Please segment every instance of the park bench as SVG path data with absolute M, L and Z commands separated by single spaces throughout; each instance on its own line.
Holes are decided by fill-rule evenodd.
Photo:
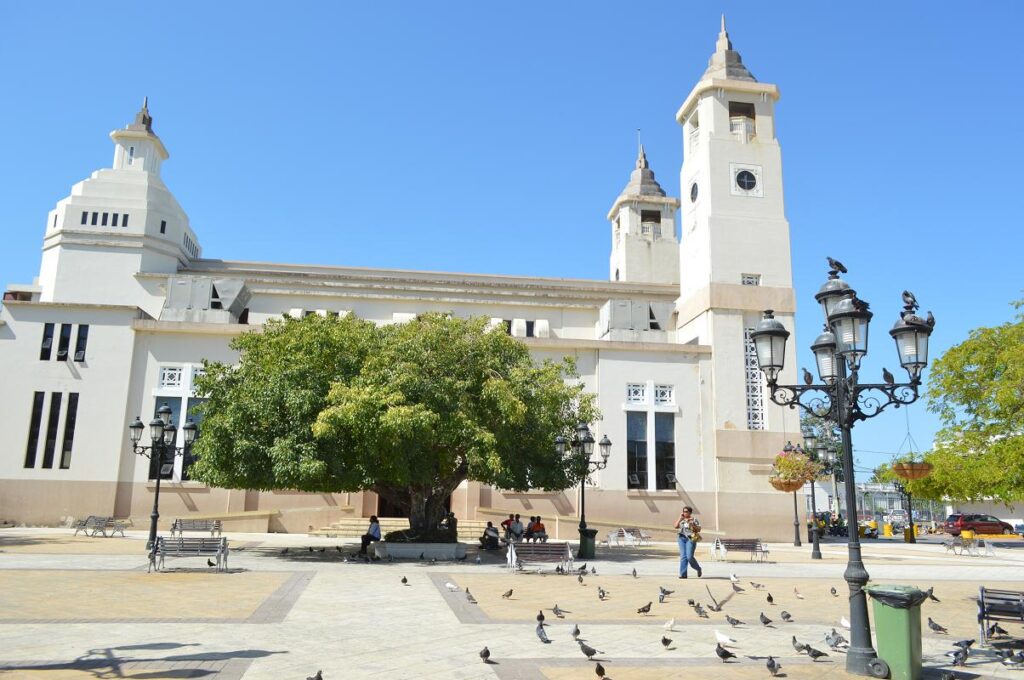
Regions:
M 229 550 L 226 537 L 170 537 L 158 536 L 149 556 L 149 565 L 148 572 L 155 568 L 159 571 L 163 570 L 165 557 L 198 557 L 215 558 L 215 566 L 217 571 L 226 570 Z
M 633 540 L 636 545 L 650 545 L 652 541 L 651 535 L 639 528 L 626 528 L 625 531 Z
M 183 535 L 183 531 L 198 531 L 209 532 L 211 537 L 215 534 L 220 537 L 222 529 L 222 524 L 221 520 L 207 519 L 185 519 L 177 518 L 172 524 L 170 531 L 172 537 L 177 533 L 178 536 Z
M 110 530 L 110 536 L 114 536 L 116 532 L 120 532 L 123 538 L 127 522 L 107 516 L 90 516 L 84 520 L 80 520 L 75 523 L 75 536 L 81 530 L 88 536 L 95 536 L 98 532 L 107 538 L 107 531 Z
M 985 539 L 974 538 L 968 539 L 957 536 L 949 539 L 942 543 L 945 548 L 947 553 L 951 552 L 956 555 L 962 555 L 966 554 L 976 557 L 984 556 L 989 557 L 994 557 L 995 553 L 991 542 Z
M 756 555 L 758 561 L 763 561 L 768 557 L 769 551 L 759 538 L 748 539 L 732 538 L 716 538 L 712 546 L 712 559 L 728 559 L 728 553 L 733 552 L 748 552 L 752 561 Z
M 992 589 L 981 586 L 979 590 L 978 603 L 978 621 L 982 638 L 987 644 L 989 624 L 994 621 L 1004 621 L 1024 624 L 1024 592 Z
M 616 546 L 620 547 L 625 546 L 633 547 L 637 546 L 648 545 L 652 542 L 649 534 L 638 528 L 618 528 L 608 533 L 606 541 L 609 547 Z
M 568 569 L 573 561 L 573 557 L 568 542 L 527 543 L 523 542 L 513 542 L 508 544 L 507 561 L 509 568 L 516 569 L 525 564 L 537 562 L 544 563 L 557 563 L 564 569 Z

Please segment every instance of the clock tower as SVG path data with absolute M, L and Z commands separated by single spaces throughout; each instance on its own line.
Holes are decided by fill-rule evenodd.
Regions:
M 774 107 L 780 96 L 776 85 L 757 81 L 733 46 L 723 19 L 715 50 L 704 73 L 678 111 L 677 120 L 684 128 L 684 160 L 681 172 L 680 296 L 677 302 L 677 341 L 713 346 L 711 370 L 703 382 L 711 391 L 717 483 L 733 490 L 769 492 L 766 467 L 788 439 L 799 438 L 798 413 L 771 404 L 748 336 L 766 308 L 775 310 L 775 316 L 792 332 L 795 306 L 791 272 L 789 226 L 784 213 L 781 153 L 776 131 Z M 795 357 L 789 356 L 781 383 L 794 380 Z M 740 498 L 733 507 L 739 511 L 755 511 Z M 787 343 L 791 354 L 798 343 Z

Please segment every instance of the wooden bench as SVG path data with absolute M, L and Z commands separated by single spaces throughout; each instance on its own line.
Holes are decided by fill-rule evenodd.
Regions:
M 120 532 L 123 538 L 127 522 L 107 516 L 90 516 L 84 520 L 80 520 L 75 523 L 75 535 L 82 531 L 88 536 L 94 537 L 97 533 L 101 533 L 105 537 L 107 537 L 107 531 L 110 530 L 110 536 L 114 536 L 116 532 Z
M 992 621 L 1004 621 L 1024 624 L 1024 592 L 990 589 L 983 586 L 979 588 L 978 605 L 978 621 L 980 628 L 980 634 L 984 642 L 988 643 L 988 630 Z
M 548 542 L 544 543 L 513 542 L 508 544 L 507 557 L 507 566 L 512 569 L 516 569 L 524 564 L 537 562 L 544 563 L 557 563 L 564 569 L 568 569 L 574 560 L 568 542 Z
M 728 559 L 728 553 L 733 551 L 740 552 L 748 552 L 752 561 L 756 555 L 758 561 L 763 561 L 768 557 L 769 551 L 758 538 L 749 539 L 731 538 L 716 538 L 711 548 L 713 559 Z
M 178 537 L 182 535 L 184 530 L 209 532 L 211 537 L 215 535 L 220 536 L 222 529 L 222 521 L 211 519 L 185 519 L 177 518 L 172 524 L 170 531 L 172 538 L 177 533 Z
M 217 571 L 226 571 L 229 549 L 226 537 L 170 537 L 158 536 L 155 544 L 149 555 L 149 565 L 148 572 L 155 568 L 159 571 L 163 570 L 165 557 L 197 557 L 216 558 L 215 567 Z

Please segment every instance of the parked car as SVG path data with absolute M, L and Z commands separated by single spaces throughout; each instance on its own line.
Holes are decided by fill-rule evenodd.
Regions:
M 1016 525 L 1015 524 L 1015 529 L 1016 533 L 1023 535 L 1024 535 L 1024 523 L 1020 523 Z
M 947 517 L 944 527 L 946 532 L 955 536 L 959 535 L 961 531 L 965 529 L 974 531 L 980 534 L 1012 534 L 1016 532 L 1011 525 L 990 515 L 954 513 Z

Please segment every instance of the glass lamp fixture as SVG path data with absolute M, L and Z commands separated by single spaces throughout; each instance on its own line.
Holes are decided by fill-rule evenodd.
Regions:
M 774 310 L 765 310 L 763 318 L 751 334 L 751 338 L 754 343 L 759 367 L 764 372 L 769 383 L 775 383 L 779 374 L 784 367 L 786 341 L 791 333 L 773 316 Z
M 836 344 L 836 353 L 846 360 L 851 370 L 858 370 L 862 357 L 867 355 L 869 322 L 873 315 L 867 308 L 867 304 L 855 297 L 847 297 L 836 303 L 829 319 L 829 324 L 835 336 Z
M 826 384 L 833 384 L 838 376 L 836 361 L 836 344 L 835 335 L 827 329 L 817 337 L 810 347 L 815 357 L 819 378 Z
M 890 332 L 896 344 L 901 366 L 908 372 L 911 382 L 916 383 L 920 382 L 922 372 L 928 362 L 928 351 L 929 337 L 932 332 L 933 328 L 928 322 L 911 312 L 904 312 L 894 325 Z

